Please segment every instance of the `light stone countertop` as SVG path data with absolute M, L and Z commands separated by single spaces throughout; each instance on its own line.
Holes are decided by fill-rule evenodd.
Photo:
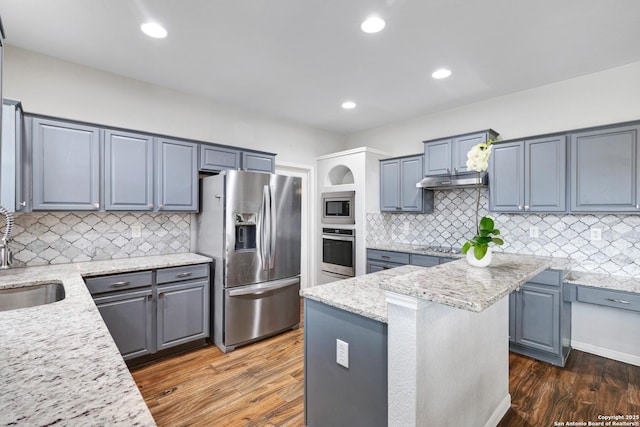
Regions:
M 632 277 L 628 277 L 595 273 L 575 271 L 571 271 L 564 280 L 565 283 L 615 290 L 630 292 L 635 293 L 640 293 L 640 279 Z
M 463 259 L 439 265 L 385 280 L 381 284 L 381 289 L 474 312 L 481 312 L 510 293 L 515 290 L 541 272 L 551 267 L 553 263 L 552 257 L 542 257 L 501 253 L 494 253 L 490 266 L 483 268 L 474 267 L 470 265 Z
M 385 296 L 385 292 L 380 286 L 384 280 L 425 269 L 425 267 L 407 265 L 399 267 L 342 280 L 301 290 L 300 295 L 307 298 L 385 323 L 387 322 L 387 306 Z
M 446 258 L 454 258 L 459 259 L 467 256 L 460 253 L 452 254 L 454 253 L 439 252 L 428 250 L 429 244 L 418 245 L 397 243 L 379 243 L 377 244 L 367 245 L 367 249 L 373 249 L 407 253 L 414 254 L 436 256 Z M 572 261 L 570 258 L 562 257 L 548 257 L 551 263 L 549 268 L 556 270 L 570 270 L 572 265 Z M 492 251 L 494 255 L 503 253 L 508 254 L 507 252 Z M 534 255 L 526 255 L 529 256 L 536 256 Z
M 386 290 L 475 312 L 480 312 L 552 265 L 554 261 L 551 257 L 542 257 L 507 254 L 493 254 L 492 266 L 485 268 L 472 267 L 463 259 L 432 267 L 423 267 L 408 265 L 317 286 L 301 290 L 300 294 L 304 297 L 385 323 L 387 318 Z
M 3 385 L 0 391 L 0 424 L 21 426 L 46 425 L 102 425 L 151 426 L 155 423 L 84 283 L 83 277 L 211 262 L 210 258 L 194 254 L 179 254 L 21 268 L 0 271 L 0 289 L 61 281 L 67 294 L 63 300 L 40 306 L 0 312 L 0 375 Z

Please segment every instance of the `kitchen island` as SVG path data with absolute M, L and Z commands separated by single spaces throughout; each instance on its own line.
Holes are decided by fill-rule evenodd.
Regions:
M 61 283 L 65 290 L 65 299 L 49 304 L 0 312 L 0 374 L 3 384 L 0 401 L 0 425 L 102 425 L 147 426 L 156 425 L 93 300 L 83 281 L 84 277 L 212 262 L 210 258 L 186 253 L 178 254 L 11 269 L 0 272 L 0 289 L 13 288 L 44 283 Z
M 385 335 L 386 355 L 378 360 L 387 361 L 387 419 L 379 425 L 400 426 L 445 425 L 496 425 L 510 406 L 508 387 L 508 294 L 545 269 L 560 267 L 554 258 L 503 254 L 494 254 L 493 265 L 484 269 L 469 266 L 464 259 L 428 268 L 407 266 L 303 290 L 306 308 L 312 305 L 311 314 L 317 309 L 324 312 L 326 307 L 318 307 L 316 303 L 384 324 L 382 328 L 358 320 L 358 331 L 371 331 L 371 342 L 380 341 L 378 335 Z M 315 369 L 313 355 L 309 352 L 316 329 L 305 309 L 305 371 L 311 374 Z M 306 400 L 307 423 L 311 427 L 319 424 L 310 415 L 319 398 L 322 405 L 332 401 L 332 396 L 314 397 L 313 392 Z M 325 376 L 346 377 L 352 368 L 342 367 L 336 372 L 327 372 Z M 340 408 L 351 406 L 349 401 L 342 403 L 336 401 L 336 421 L 340 421 Z M 306 376 L 306 390 L 314 389 L 314 375 Z M 359 361 L 357 348 L 351 345 L 348 351 Z M 347 416 L 357 415 L 357 409 L 346 410 Z M 370 385 L 362 388 L 361 392 L 366 393 Z M 364 334 L 353 333 L 354 338 Z

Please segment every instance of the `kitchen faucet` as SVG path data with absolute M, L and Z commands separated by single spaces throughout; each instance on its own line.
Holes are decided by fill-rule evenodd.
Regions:
M 5 215 L 6 224 L 4 234 L 0 242 L 0 270 L 9 269 L 11 265 L 12 261 L 12 255 L 8 243 L 10 239 L 14 221 L 13 214 L 4 207 L 5 206 L 0 205 L 0 214 Z

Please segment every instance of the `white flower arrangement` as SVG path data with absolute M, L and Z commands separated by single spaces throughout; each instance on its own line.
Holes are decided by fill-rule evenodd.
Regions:
M 493 140 L 490 140 L 485 143 L 478 144 L 473 147 L 468 151 L 467 156 L 466 166 L 468 170 L 472 170 L 478 172 L 482 172 L 488 170 L 488 162 L 491 152 Z

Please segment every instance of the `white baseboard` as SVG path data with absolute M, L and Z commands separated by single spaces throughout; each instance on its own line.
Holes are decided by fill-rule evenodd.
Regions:
M 601 347 L 586 343 L 578 342 L 572 339 L 571 344 L 573 349 L 586 352 L 625 363 L 631 364 L 636 366 L 640 366 L 640 356 L 621 352 L 607 348 Z
M 491 415 L 489 419 L 485 424 L 485 427 L 494 427 L 500 422 L 511 406 L 511 397 L 509 393 L 508 393 Z

